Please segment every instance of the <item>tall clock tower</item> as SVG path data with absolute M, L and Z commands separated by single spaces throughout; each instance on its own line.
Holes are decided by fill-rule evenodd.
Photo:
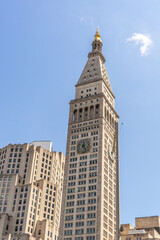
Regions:
M 119 240 L 119 165 L 118 142 L 118 115 L 115 109 L 115 99 L 105 66 L 105 59 L 102 53 L 102 41 L 100 37 L 99 29 L 98 28 L 92 46 L 92 50 L 88 55 L 88 60 L 76 86 L 76 92 L 75 99 L 70 101 L 70 108 L 67 143 L 63 194 L 60 229 L 60 240 Z

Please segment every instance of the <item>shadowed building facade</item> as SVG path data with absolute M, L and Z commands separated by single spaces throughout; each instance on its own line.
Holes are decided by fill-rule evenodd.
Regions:
M 63 153 L 53 152 L 51 145 L 51 142 L 33 142 L 32 144 L 14 145 L 10 144 L 0 150 L 0 240 L 54 240 L 58 239 L 60 215 L 61 206 L 62 188 L 64 167 L 65 159 Z
M 75 99 L 70 101 L 70 108 L 67 143 L 66 158 L 64 181 L 60 229 L 60 240 L 107 240 L 119 239 L 119 168 L 118 145 L 118 115 L 115 110 L 115 99 L 105 66 L 105 59 L 102 53 L 102 41 L 100 36 L 98 28 L 92 46 L 92 51 L 88 55 L 88 60 L 76 86 L 76 90 Z

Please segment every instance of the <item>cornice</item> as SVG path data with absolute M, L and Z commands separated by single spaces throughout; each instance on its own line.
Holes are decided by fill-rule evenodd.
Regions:
M 113 97 L 115 98 L 115 95 L 113 93 L 108 87 L 104 79 L 102 77 L 101 79 L 95 80 L 90 80 L 87 82 L 85 82 L 81 84 L 76 84 L 75 87 L 77 87 L 91 83 L 98 82 L 98 81 L 102 81 L 106 84 L 105 85 Z

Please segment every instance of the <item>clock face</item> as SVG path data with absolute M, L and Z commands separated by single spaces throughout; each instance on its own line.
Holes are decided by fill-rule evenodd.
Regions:
M 85 153 L 89 151 L 91 146 L 91 144 L 90 139 L 85 139 L 78 141 L 77 148 L 77 152 L 80 153 Z
M 114 161 L 116 157 L 115 154 L 115 152 L 114 152 L 112 147 L 110 145 L 108 149 L 109 151 L 109 156 L 112 161 Z

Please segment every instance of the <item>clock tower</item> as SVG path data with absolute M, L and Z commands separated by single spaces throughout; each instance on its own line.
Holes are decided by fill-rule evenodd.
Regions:
M 60 240 L 119 240 L 119 175 L 118 132 L 118 115 L 115 109 L 115 99 L 105 66 L 105 59 L 102 53 L 102 41 L 100 37 L 99 29 L 98 28 L 92 46 L 92 50 L 88 55 L 88 60 L 76 86 L 76 92 L 75 99 L 70 101 L 70 109 L 68 129 L 65 170 L 64 177 L 62 208 L 61 211 L 60 236 Z

